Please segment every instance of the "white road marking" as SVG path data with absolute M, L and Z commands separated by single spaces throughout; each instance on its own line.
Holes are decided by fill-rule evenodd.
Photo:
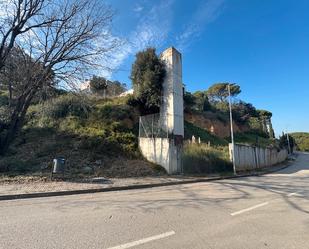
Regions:
M 286 192 L 277 190 L 273 190 L 272 188 L 266 188 L 267 190 L 271 190 L 271 192 L 272 192 L 280 194 L 286 194 Z
M 129 248 L 146 243 L 150 242 L 151 241 L 157 240 L 174 235 L 175 235 L 175 233 L 174 231 L 171 231 L 161 234 L 146 238 L 136 241 L 131 242 L 124 244 L 109 248 L 107 249 L 122 249 Z
M 233 216 L 241 214 L 245 212 L 247 212 L 260 207 L 264 206 L 269 204 L 269 202 L 265 202 L 260 204 L 244 209 L 243 209 L 239 211 L 232 213 L 231 212 L 231 216 Z
M 291 193 L 287 195 L 288 197 L 295 196 L 301 197 L 302 195 L 300 193 L 296 192 L 292 193 Z

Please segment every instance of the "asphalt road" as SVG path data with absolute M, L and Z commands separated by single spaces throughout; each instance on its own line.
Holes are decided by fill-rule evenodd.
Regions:
M 200 248 L 297 248 L 309 248 L 309 154 L 300 154 L 293 165 L 279 172 L 259 177 L 249 177 L 230 180 L 138 190 L 58 197 L 43 198 L 0 202 L 0 248 L 6 249 L 15 248 L 41 248 L 83 248 L 117 249 L 124 248 L 183 248 L 187 249 Z

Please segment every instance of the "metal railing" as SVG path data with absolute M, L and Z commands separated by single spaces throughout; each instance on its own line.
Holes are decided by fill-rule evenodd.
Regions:
M 153 114 L 142 116 L 140 116 L 139 125 L 139 137 L 154 138 L 160 138 L 158 137 L 164 138 L 168 137 L 167 121 L 167 117 L 163 118 L 160 114 L 161 113 L 155 113 L 157 114 Z

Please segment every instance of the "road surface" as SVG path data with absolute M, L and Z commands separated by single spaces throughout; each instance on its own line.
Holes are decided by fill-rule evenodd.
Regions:
M 178 248 L 190 249 L 197 248 L 289 248 L 309 248 L 309 154 L 299 154 L 295 164 L 279 172 L 259 177 L 249 177 L 205 183 L 164 187 L 149 189 L 70 196 L 8 201 L 0 201 L 0 248 L 7 249 L 27 248 L 31 249 L 60 248 L 97 248 L 101 249 L 140 248 Z

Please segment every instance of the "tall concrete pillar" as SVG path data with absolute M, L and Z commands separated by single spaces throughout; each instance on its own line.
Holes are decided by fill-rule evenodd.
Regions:
M 163 96 L 160 108 L 160 123 L 161 127 L 164 131 L 164 136 L 149 138 L 139 137 L 139 146 L 141 151 L 145 158 L 164 167 L 169 174 L 177 174 L 182 172 L 182 146 L 184 134 L 183 94 L 182 71 L 182 61 L 181 54 L 174 48 L 172 47 L 167 49 L 161 54 L 161 58 L 164 62 L 166 66 L 166 74 L 163 85 Z
M 167 73 L 163 85 L 163 97 L 160 114 L 163 121 L 163 124 L 171 137 L 178 136 L 184 136 L 184 130 L 183 97 L 182 69 L 182 60 L 181 53 L 177 51 L 174 47 L 170 47 L 164 51 L 161 55 L 161 59 L 165 62 L 166 68 Z

